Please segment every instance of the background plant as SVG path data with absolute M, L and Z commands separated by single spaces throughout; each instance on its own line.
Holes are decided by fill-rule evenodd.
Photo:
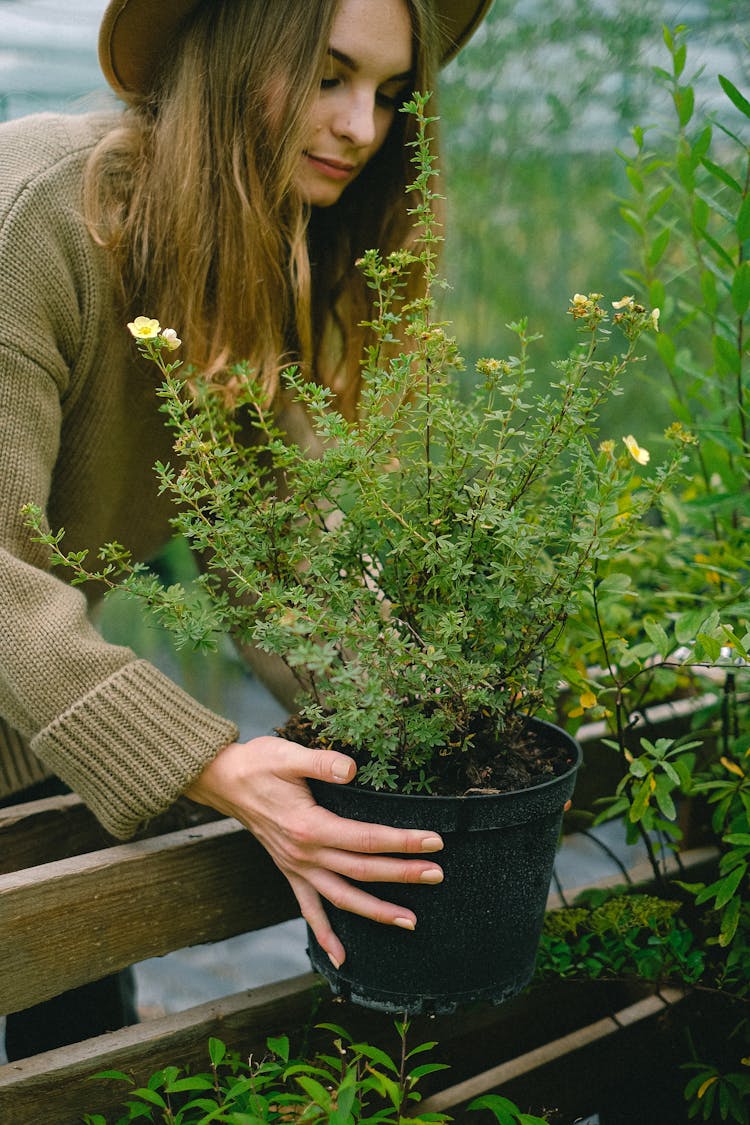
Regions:
M 442 1063 L 423 1061 L 437 1044 L 428 1041 L 410 1049 L 407 1044 L 408 1021 L 395 1024 L 400 1051 L 395 1059 L 380 1047 L 354 1040 L 346 1030 L 335 1024 L 317 1025 L 331 1034 L 331 1046 L 310 1058 L 293 1058 L 287 1036 L 268 1038 L 266 1056 L 244 1062 L 219 1039 L 213 1038 L 207 1043 L 211 1070 L 192 1075 L 173 1065 L 155 1072 L 142 1087 L 137 1085 L 131 1076 L 119 1071 L 102 1072 L 94 1077 L 113 1080 L 129 1087 L 123 1109 L 112 1125 L 124 1125 L 135 1120 L 170 1125 L 206 1125 L 210 1122 L 224 1122 L 233 1125 L 280 1125 L 284 1122 L 306 1122 L 312 1125 L 397 1125 L 405 1123 L 448 1123 L 454 1119 L 443 1113 L 419 1112 L 420 1082 L 428 1075 L 447 1068 Z M 543 1118 L 522 1112 L 513 1102 L 497 1094 L 475 1099 L 468 1110 L 487 1110 L 499 1125 L 545 1125 Z M 105 1116 L 97 1113 L 84 1115 L 84 1125 L 108 1125 Z

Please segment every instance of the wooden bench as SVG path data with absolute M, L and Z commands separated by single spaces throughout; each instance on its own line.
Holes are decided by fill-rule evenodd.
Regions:
M 198 943 L 213 942 L 295 918 L 297 906 L 287 884 L 261 846 L 232 819 L 204 819 L 189 803 L 153 825 L 144 837 L 123 845 L 107 836 L 75 795 L 0 810 L 0 1014 L 14 1012 L 129 965 Z M 75 1125 L 86 1112 L 106 1112 L 122 1102 L 123 1086 L 90 1077 L 105 1068 L 131 1072 L 141 1084 L 157 1068 L 171 1064 L 206 1070 L 208 1036 L 217 1036 L 245 1056 L 263 1050 L 267 1036 L 285 1033 L 301 1045 L 303 1033 L 319 1020 L 333 1020 L 371 1042 L 395 1051 L 393 1017 L 340 1004 L 314 974 L 307 973 L 83 1042 L 0 1067 L 0 1122 L 4 1125 Z M 451 1112 L 469 1096 L 511 1077 L 521 1058 L 537 1069 L 566 1051 L 621 1029 L 634 1001 L 642 1003 L 644 990 L 621 984 L 572 985 L 556 981 L 497 1008 L 483 1006 L 451 1016 L 415 1019 L 411 1041 L 438 1040 L 435 1057 L 451 1065 L 424 1086 L 433 1106 Z M 677 997 L 651 996 L 637 1018 L 649 1018 Z

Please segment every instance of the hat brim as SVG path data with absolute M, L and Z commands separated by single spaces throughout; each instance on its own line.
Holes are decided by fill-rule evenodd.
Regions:
M 99 37 L 99 62 L 106 80 L 119 96 L 128 102 L 134 102 L 150 93 L 160 58 L 182 22 L 197 6 L 200 0 L 161 0 L 157 5 L 151 0 L 110 0 L 102 20 Z M 489 10 L 492 0 L 435 0 L 441 43 L 441 61 L 444 65 L 455 56 L 470 38 Z

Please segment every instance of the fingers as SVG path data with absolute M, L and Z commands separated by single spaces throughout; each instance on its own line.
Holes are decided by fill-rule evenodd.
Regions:
M 349 820 L 329 814 L 335 818 L 328 823 L 333 836 L 329 840 L 319 842 L 350 850 L 368 853 L 385 852 L 398 852 L 411 854 L 439 852 L 443 847 L 443 842 L 437 833 L 414 829 L 397 829 L 382 825 Z M 303 779 L 311 778 L 341 784 L 349 783 L 356 775 L 356 765 L 352 758 L 336 752 L 319 749 L 308 749 L 282 739 L 275 739 L 275 769 L 278 775 Z M 319 831 L 323 826 L 321 821 L 315 828 Z
M 416 925 L 416 917 L 412 911 L 401 906 L 378 899 L 352 886 L 342 879 L 337 879 L 324 872 L 318 874 L 321 894 L 308 880 L 291 874 L 288 878 L 302 914 L 318 942 L 336 969 L 340 968 L 346 957 L 346 951 L 329 923 L 321 897 L 322 892 L 326 900 L 343 910 L 361 915 L 383 924 L 393 925 L 412 931 Z
M 339 969 L 345 960 L 346 954 L 344 947 L 330 926 L 319 895 L 306 880 L 290 874 L 288 879 L 300 907 L 301 913 L 321 947 L 327 954 L 335 968 Z
M 362 916 L 382 924 L 391 925 L 410 930 L 415 930 L 417 920 L 414 912 L 404 906 L 380 899 L 336 876 L 329 871 L 321 870 L 314 873 L 315 888 L 328 902 L 342 910 Z

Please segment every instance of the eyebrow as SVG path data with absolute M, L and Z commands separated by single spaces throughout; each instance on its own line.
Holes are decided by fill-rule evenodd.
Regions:
M 344 52 L 330 45 L 327 52 L 330 57 L 335 59 L 354 72 L 357 72 L 360 68 L 359 63 Z M 388 82 L 405 81 L 413 77 L 413 73 L 412 68 L 404 72 L 390 76 L 386 81 Z

